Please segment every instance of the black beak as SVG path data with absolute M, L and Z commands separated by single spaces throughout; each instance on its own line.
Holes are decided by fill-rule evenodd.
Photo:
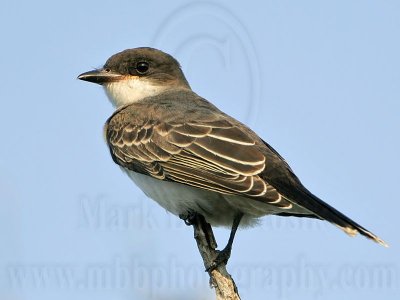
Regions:
M 107 69 L 99 69 L 101 70 L 97 70 L 89 71 L 81 74 L 76 78 L 78 79 L 99 84 L 101 85 L 105 83 L 118 81 L 123 78 L 123 75 L 110 71 Z

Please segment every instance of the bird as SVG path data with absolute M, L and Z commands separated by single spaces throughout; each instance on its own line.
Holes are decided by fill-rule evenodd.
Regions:
M 387 245 L 383 240 L 311 193 L 302 183 L 282 156 L 272 147 L 247 126 L 220 110 L 213 104 L 195 93 L 191 88 L 178 61 L 172 56 L 158 49 L 147 47 L 140 47 L 122 51 L 110 57 L 102 68 L 92 70 L 79 75 L 78 79 L 101 85 L 116 110 L 107 120 L 104 127 L 104 134 L 112 159 L 133 181 L 146 195 L 168 211 L 177 216 L 189 216 L 194 213 L 202 215 L 211 226 L 231 227 L 231 233 L 227 244 L 217 257 L 216 263 L 226 262 L 231 253 L 233 241 L 238 227 L 251 227 L 258 223 L 261 217 L 271 215 L 313 218 L 327 221 L 335 225 L 351 236 L 360 234 L 386 247 Z

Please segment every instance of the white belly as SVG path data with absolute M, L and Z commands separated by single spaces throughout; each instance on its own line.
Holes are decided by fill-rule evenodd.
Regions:
M 241 226 L 251 226 L 256 224 L 259 217 L 281 211 L 276 207 L 248 198 L 237 196 L 227 195 L 192 187 L 177 183 L 159 180 L 149 176 L 127 170 L 122 168 L 127 174 L 144 193 L 170 212 L 176 215 L 185 214 L 190 211 L 198 212 L 203 215 L 210 224 L 216 226 L 225 226 L 230 227 L 235 215 L 240 212 L 245 213 L 241 222 Z

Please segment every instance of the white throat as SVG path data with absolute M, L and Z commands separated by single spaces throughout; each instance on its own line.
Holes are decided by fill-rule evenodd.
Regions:
M 136 102 L 144 98 L 157 95 L 168 89 L 168 85 L 165 86 L 152 84 L 149 80 L 147 80 L 140 78 L 132 78 L 123 80 L 104 84 L 103 86 L 106 93 L 113 106 L 118 107 Z

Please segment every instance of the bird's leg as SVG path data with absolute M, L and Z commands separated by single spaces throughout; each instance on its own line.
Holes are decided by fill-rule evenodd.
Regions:
M 181 214 L 180 213 L 179 218 L 183 220 L 187 226 L 197 226 L 198 229 L 201 230 L 205 237 L 207 241 L 208 246 L 214 251 L 215 248 L 217 248 L 217 244 L 210 224 L 206 222 L 204 216 L 193 211 L 189 211 L 185 214 Z
M 179 214 L 179 218 L 183 220 L 186 225 L 189 226 L 193 225 L 196 221 L 197 215 L 199 215 L 195 212 L 193 211 L 189 211 L 185 214 Z
M 233 243 L 235 235 L 241 220 L 243 216 L 243 213 L 239 213 L 234 218 L 231 230 L 229 239 L 227 244 L 223 250 L 219 251 L 217 256 L 213 263 L 208 267 L 206 271 L 210 272 L 216 268 L 223 263 L 224 264 L 226 265 L 230 257 Z

